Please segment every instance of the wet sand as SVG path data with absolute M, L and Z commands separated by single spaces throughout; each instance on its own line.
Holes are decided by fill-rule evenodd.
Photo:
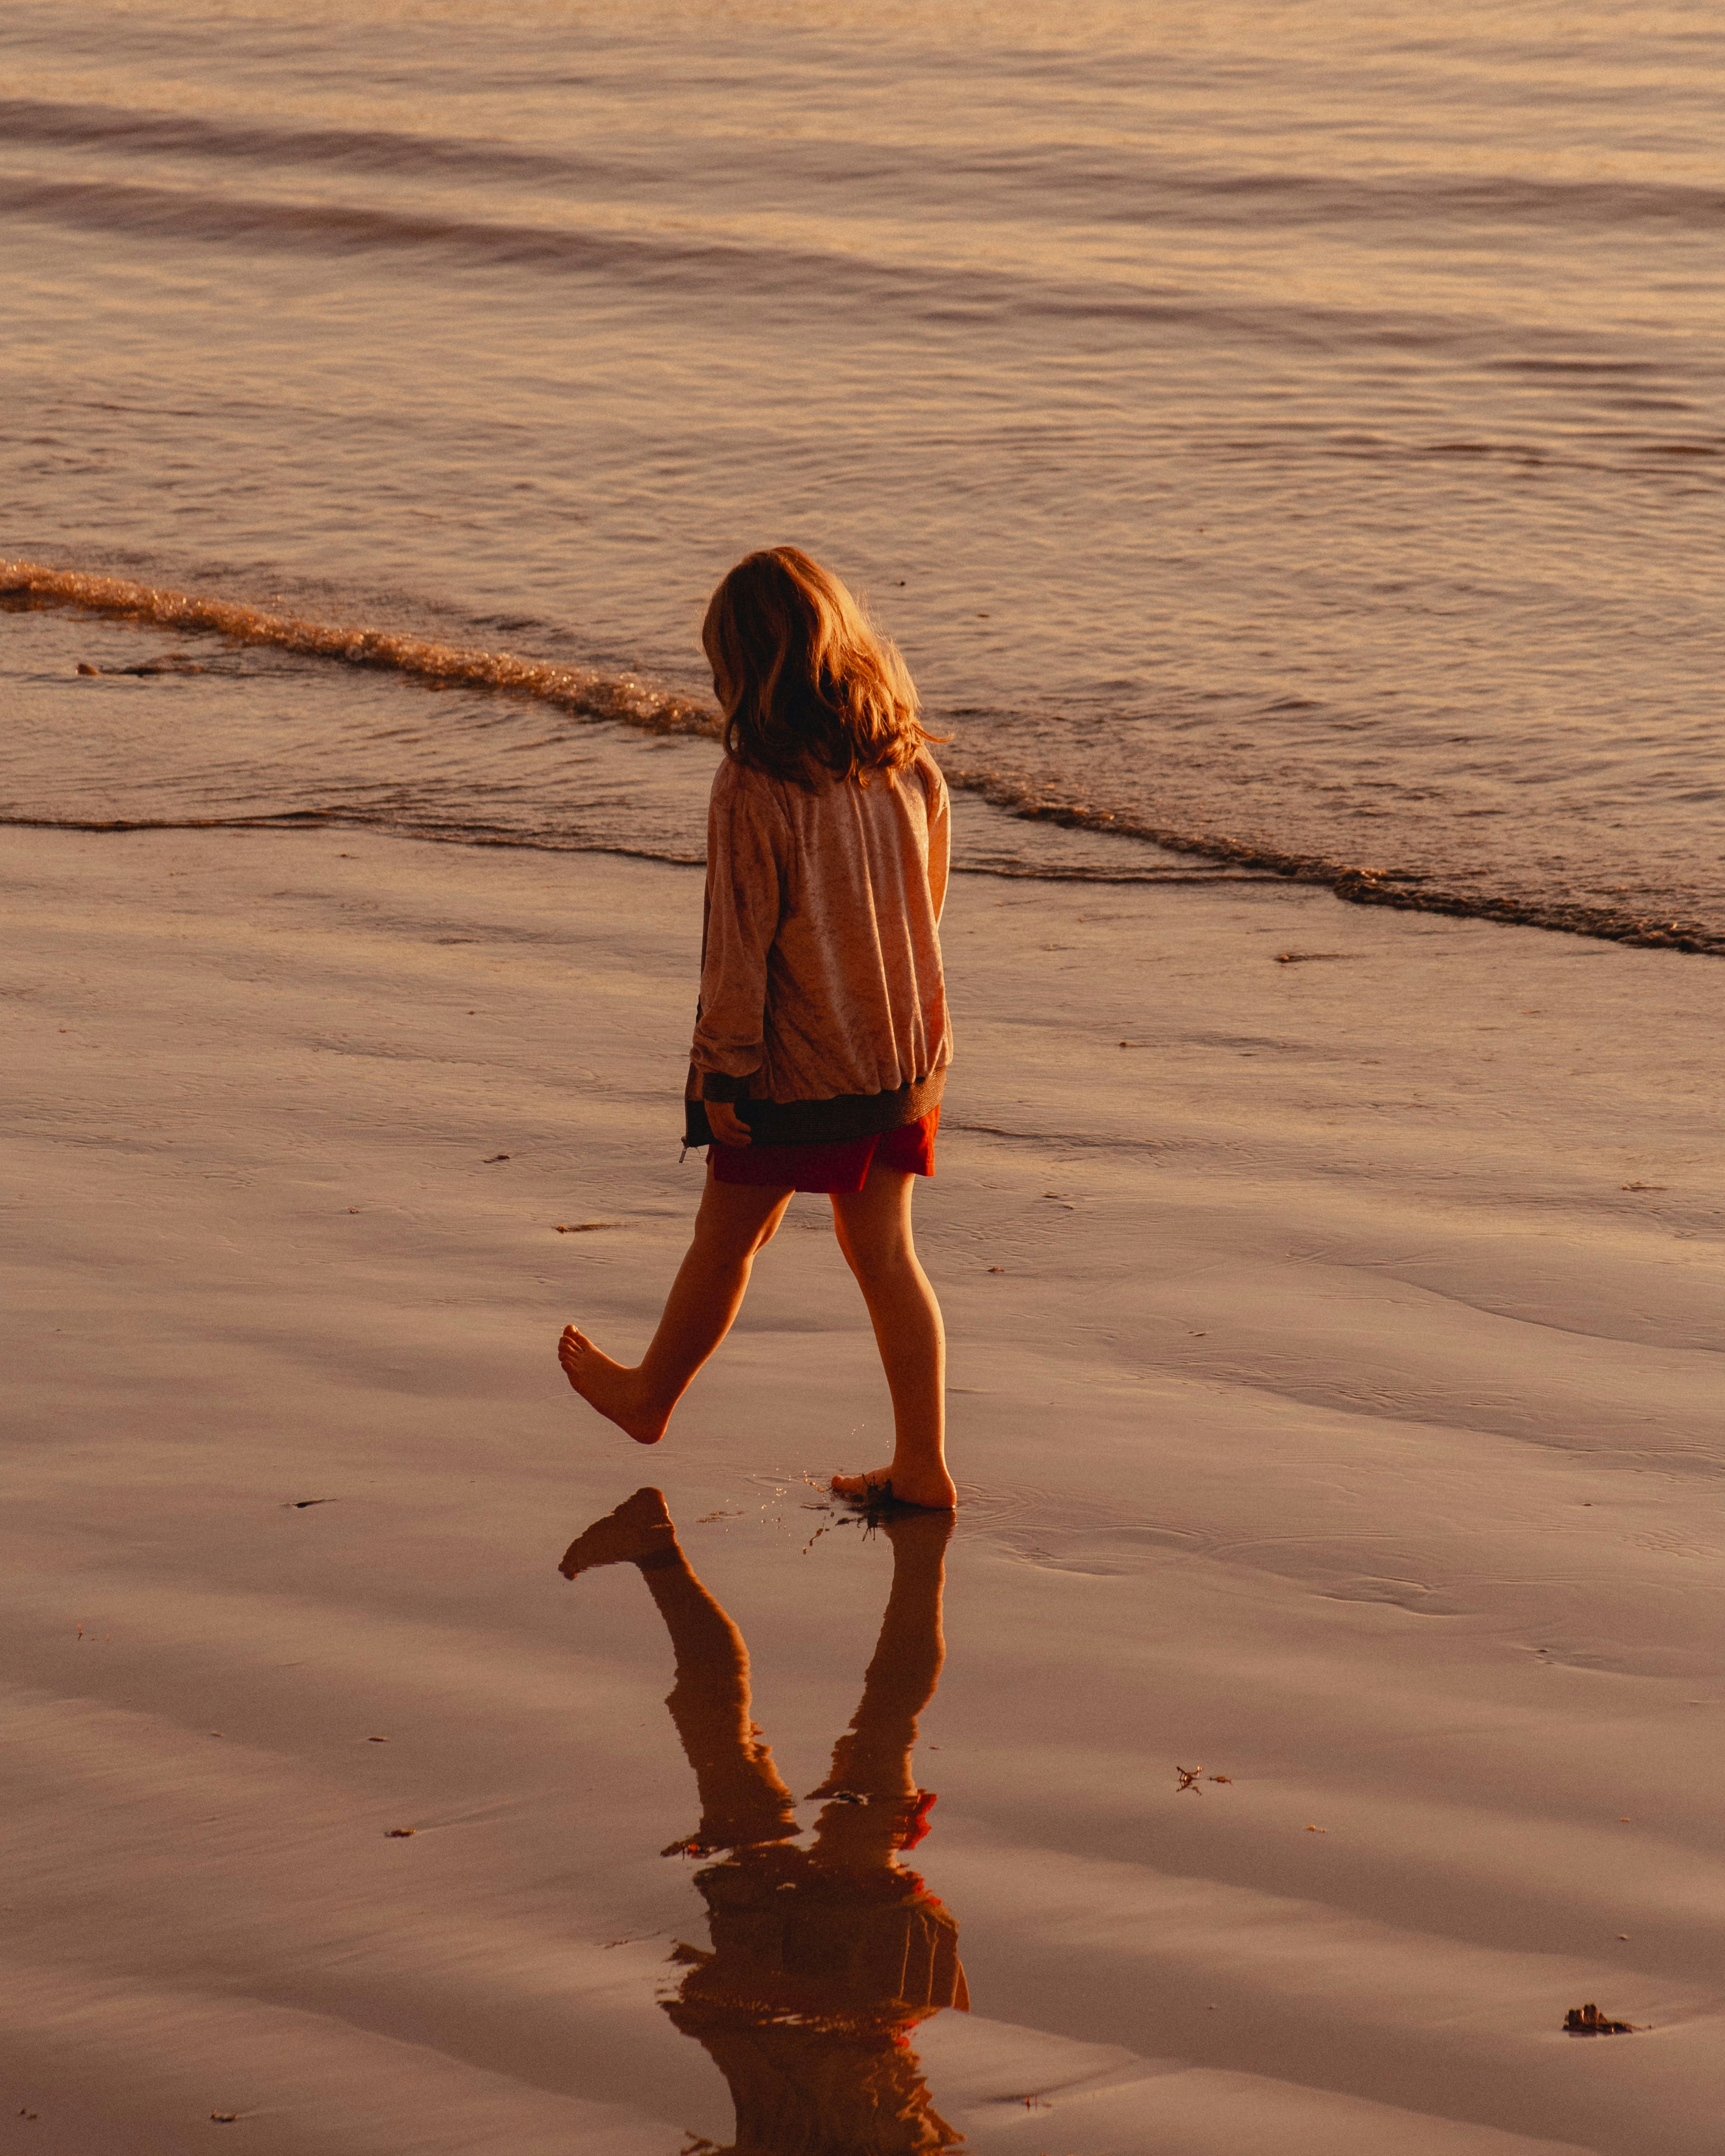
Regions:
M 899 1783 L 940 1794 L 913 1851 L 870 1845 L 868 1896 L 916 1902 L 931 1976 L 891 1998 L 925 2087 L 881 2147 L 932 2147 L 931 2112 L 984 2152 L 1711 2153 L 1725 2102 L 1719 1940 L 1721 1319 L 1717 976 L 1712 961 L 1490 925 L 1349 908 L 1308 887 L 1134 891 L 963 878 L 947 924 L 961 1045 L 921 1235 L 953 1338 L 953 1463 L 967 1500 L 945 1561 L 945 1663 L 909 1762 L 886 1746 L 858 1820 Z M 694 874 L 646 864 L 311 834 L 5 833 L 8 1392 L 3 2112 L 21 2147 L 320 2152 L 642 2150 L 732 2143 L 732 2089 L 794 2025 L 831 2035 L 773 2072 L 837 2075 L 889 2006 L 760 2010 L 691 1989 L 737 1858 L 705 1845 L 697 1773 L 664 1702 L 685 1652 L 635 1565 L 559 1576 L 565 1547 L 643 1484 L 662 1489 L 691 1574 L 747 1645 L 757 1722 L 806 1830 L 880 1640 L 896 1551 L 823 1507 L 818 1479 L 885 1456 L 885 1401 L 864 1318 L 818 1200 L 798 1199 L 735 1336 L 655 1452 L 614 1437 L 567 1393 L 553 1353 L 566 1318 L 634 1353 L 682 1244 L 700 1172 L 675 1147 L 700 899 Z M 1563 2015 L 1590 1999 L 1639 2033 L 1576 2041 Z

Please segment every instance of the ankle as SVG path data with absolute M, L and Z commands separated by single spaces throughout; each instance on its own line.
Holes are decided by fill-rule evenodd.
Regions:
M 655 1371 L 650 1355 L 628 1373 L 639 1406 L 669 1416 L 693 1379 L 690 1373 Z
M 896 1447 L 888 1472 L 909 1477 L 942 1476 L 949 1474 L 942 1444 L 932 1443 Z

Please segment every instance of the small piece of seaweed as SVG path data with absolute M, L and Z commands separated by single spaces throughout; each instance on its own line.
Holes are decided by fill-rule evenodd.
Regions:
M 1634 2025 L 1603 2015 L 1595 2004 L 1589 2002 L 1579 2008 L 1568 2010 L 1563 2026 L 1568 2034 L 1589 2036 L 1602 2034 L 1633 2033 Z

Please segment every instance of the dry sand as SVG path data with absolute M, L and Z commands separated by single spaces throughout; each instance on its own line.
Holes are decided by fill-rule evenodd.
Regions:
M 948 916 L 961 1047 L 922 1234 L 953 1337 L 953 1461 L 967 1499 L 949 1566 L 947 1668 L 916 1765 L 940 1799 L 916 1864 L 957 1919 L 973 2010 L 939 2014 L 914 2039 L 940 2110 L 990 2156 L 1505 2156 L 1538 2149 L 1713 2156 L 1725 2117 L 1721 1633 L 1720 972 L 1712 962 L 1468 922 L 1350 909 L 1311 889 L 1064 889 L 960 878 Z M 749 1639 L 759 1717 L 795 1790 L 819 1779 L 871 1649 L 890 1556 L 819 1507 L 814 1479 L 885 1456 L 884 1398 L 860 1309 L 817 1199 L 798 1199 L 737 1332 L 656 1454 L 639 1452 L 578 1407 L 553 1361 L 566 1317 L 625 1353 L 643 1343 L 699 1183 L 675 1143 L 699 907 L 694 875 L 651 865 L 315 835 L 4 834 L 8 1411 L 0 2132 L 36 2152 L 655 2152 L 732 2132 L 724 2082 L 659 2007 L 675 1943 L 706 1938 L 689 1862 L 657 1852 L 694 1825 L 694 1785 L 663 1706 L 670 1650 L 637 1573 L 557 1574 L 568 1538 L 644 1481 L 663 1486 L 691 1558 Z M 1620 2039 L 1566 2038 L 1563 2012 L 1588 2000 L 1644 2028 Z

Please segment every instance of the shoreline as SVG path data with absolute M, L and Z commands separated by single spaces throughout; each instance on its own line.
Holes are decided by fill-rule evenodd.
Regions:
M 345 624 L 276 614 L 249 603 L 17 558 L 0 557 L 0 601 L 190 630 L 345 665 L 401 674 L 433 685 L 531 699 L 596 722 L 614 722 L 651 732 L 710 739 L 716 735 L 716 714 L 685 697 L 647 685 L 629 674 L 609 678 L 581 668 Z M 1040 783 L 970 768 L 959 754 L 942 764 L 951 784 L 1022 820 L 1147 842 L 1166 850 L 1324 887 L 1348 904 L 1475 919 L 1693 955 L 1725 956 L 1725 929 L 1615 909 L 1418 887 L 1429 880 L 1322 855 L 1123 817 Z M 310 808 L 256 818 L 155 823 L 0 819 L 0 827 L 95 829 L 331 827 L 380 829 L 378 820 Z M 445 842 L 533 845 L 533 840 L 451 835 Z M 398 826 L 403 836 L 436 839 L 436 832 Z

